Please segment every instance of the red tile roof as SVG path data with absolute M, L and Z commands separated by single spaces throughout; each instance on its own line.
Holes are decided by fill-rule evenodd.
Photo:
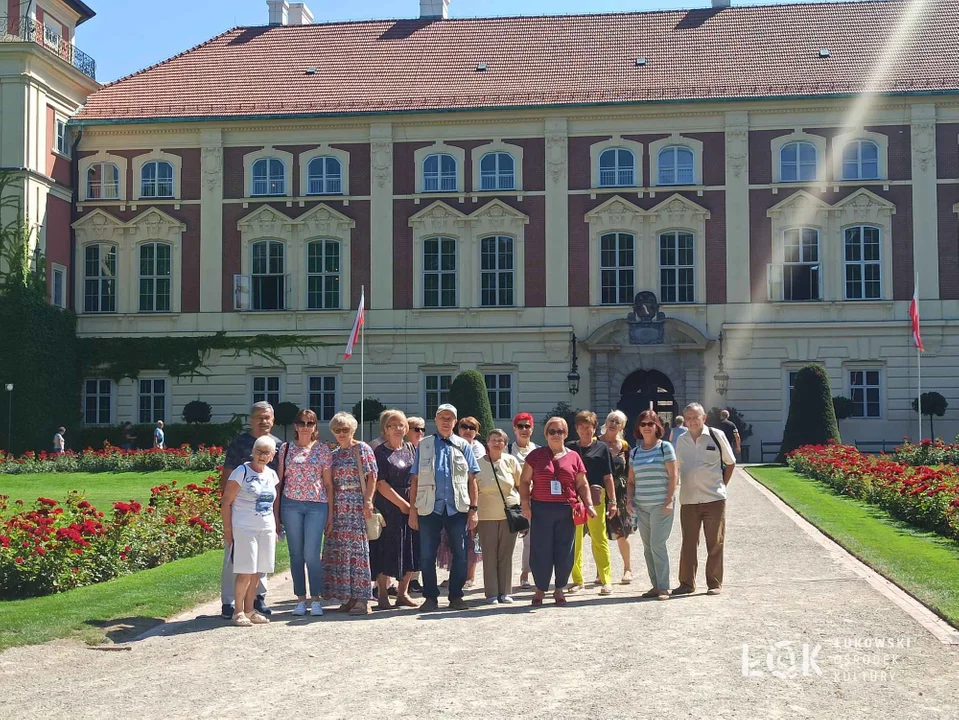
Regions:
M 926 92 L 959 89 L 959 0 L 879 0 L 859 2 L 774 5 L 639 13 L 439 20 L 394 20 L 235 28 L 164 62 L 106 86 L 94 93 L 78 117 L 80 121 L 168 118 L 320 115 L 685 100 L 806 96 L 857 93 L 867 89 L 877 67 L 890 60 L 873 89 L 880 92 Z M 915 24 L 895 57 L 888 59 L 896 32 L 916 7 Z M 828 49 L 830 57 L 820 58 L 820 48 Z

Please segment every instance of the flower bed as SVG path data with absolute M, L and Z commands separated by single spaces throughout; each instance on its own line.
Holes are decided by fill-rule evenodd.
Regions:
M 905 438 L 903 444 L 895 449 L 893 456 L 896 460 L 912 466 L 929 465 L 959 465 L 959 442 L 946 443 L 940 439 L 934 441 L 929 439 L 922 440 L 918 445 L 911 443 Z
M 852 446 L 831 444 L 800 447 L 788 455 L 787 462 L 796 471 L 825 483 L 842 493 L 881 507 L 892 515 L 906 521 L 919 528 L 930 530 L 959 541 L 959 469 L 951 467 L 936 469 L 925 466 L 912 466 L 883 455 L 879 456 L 864 455 Z
M 94 507 L 75 491 L 62 504 L 51 498 L 39 498 L 30 509 L 23 510 L 9 518 L 0 526 L 0 600 L 39 596 L 105 581 L 121 575 L 198 554 L 223 546 L 217 477 L 210 476 L 201 484 L 191 483 L 179 488 L 176 481 L 152 488 L 148 507 L 136 501 L 114 503 L 111 516 Z M 0 494 L 0 515 L 8 508 L 8 497 Z M 22 501 L 15 501 L 14 506 L 23 506 Z
M 61 454 L 42 452 L 38 453 L 28 452 L 18 458 L 0 451 L 0 473 L 19 474 L 62 472 L 146 472 L 161 470 L 210 471 L 221 465 L 224 459 L 223 447 L 200 445 L 195 452 L 188 446 L 167 449 L 123 450 L 109 445 L 99 450 L 89 448 L 79 453 L 69 451 Z

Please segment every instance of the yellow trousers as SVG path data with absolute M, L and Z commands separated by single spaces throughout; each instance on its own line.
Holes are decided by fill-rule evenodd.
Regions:
M 601 585 L 610 584 L 612 580 L 610 547 L 606 529 L 605 499 L 606 495 L 604 487 L 601 503 L 596 506 L 597 517 L 588 519 L 587 523 L 591 540 L 593 557 L 596 564 L 598 577 Z M 572 572 L 572 584 L 583 585 L 582 556 L 584 533 L 584 526 L 580 525 L 576 527 L 574 551 L 574 564 Z

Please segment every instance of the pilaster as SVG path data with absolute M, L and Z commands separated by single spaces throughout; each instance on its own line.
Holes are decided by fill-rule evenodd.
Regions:
M 726 112 L 725 117 L 725 139 L 726 157 L 725 164 L 726 252 L 726 294 L 728 303 L 749 303 L 751 296 L 750 290 L 749 213 L 743 210 L 749 206 L 748 175 L 748 112 Z
M 388 123 L 373 123 L 370 127 L 371 189 L 370 218 L 370 240 L 371 286 L 368 290 L 369 307 L 376 310 L 393 308 L 393 182 L 392 125 Z
M 569 237 L 568 206 L 568 131 L 566 118 L 551 118 L 545 121 L 545 176 L 546 248 L 546 287 L 547 323 L 563 323 L 568 315 L 568 275 Z M 560 310 L 555 318 L 550 308 Z
M 222 132 L 218 127 L 201 131 L 201 173 L 200 264 L 200 313 L 222 313 L 222 292 L 223 274 L 222 270 L 223 250 L 222 236 L 223 230 L 223 151 Z
M 911 134 L 912 146 L 913 255 L 914 271 L 919 274 L 918 298 L 934 300 L 939 298 L 939 270 L 936 135 L 936 107 L 932 104 L 913 104 L 912 109 Z

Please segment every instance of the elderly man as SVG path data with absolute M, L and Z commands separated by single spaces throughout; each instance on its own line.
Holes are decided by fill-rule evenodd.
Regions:
M 723 558 L 725 526 L 726 489 L 735 467 L 735 458 L 725 435 L 722 431 L 705 426 L 706 413 L 700 403 L 692 403 L 686 407 L 683 414 L 688 431 L 678 439 L 675 447 L 680 473 L 680 488 L 682 545 L 679 568 L 679 586 L 672 591 L 671 595 L 684 595 L 694 592 L 698 561 L 697 555 L 701 528 L 705 538 L 707 553 L 705 572 L 708 595 L 717 595 L 721 593 L 723 580 Z
M 446 530 L 452 554 L 449 582 L 449 606 L 459 611 L 468 607 L 463 598 L 463 590 L 467 573 L 467 554 L 465 542 L 468 529 L 473 530 L 477 524 L 478 487 L 476 477 L 480 469 L 468 442 L 452 433 L 457 420 L 457 409 L 449 403 L 438 406 L 435 418 L 437 433 L 422 439 L 418 445 L 412 469 L 410 497 L 415 499 L 410 511 L 409 524 L 411 528 L 420 532 L 420 554 L 424 601 L 420 607 L 421 611 L 438 610 L 439 589 L 437 583 L 436 560 L 442 529 Z
M 221 496 L 233 470 L 248 461 L 252 461 L 254 444 L 259 437 L 271 436 L 278 448 L 282 441 L 271 433 L 274 422 L 274 409 L 270 403 L 263 401 L 254 404 L 251 409 L 250 422 L 250 431 L 242 433 L 233 440 L 227 450 L 220 478 L 220 488 Z M 221 575 L 221 589 L 222 617 L 226 619 L 232 619 L 234 613 L 235 577 L 233 565 L 232 548 L 227 545 Z M 265 604 L 265 593 L 267 592 L 266 575 L 261 573 L 257 589 L 257 593 L 254 605 L 256 611 L 268 617 L 272 612 Z M 279 452 L 269 462 L 269 467 L 276 471 Z

